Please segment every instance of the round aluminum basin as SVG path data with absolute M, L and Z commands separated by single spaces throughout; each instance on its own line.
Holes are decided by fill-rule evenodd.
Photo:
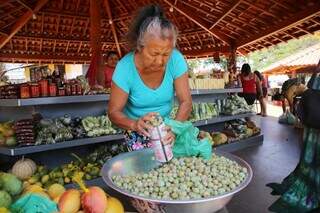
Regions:
M 220 195 L 207 198 L 186 200 L 163 200 L 140 196 L 131 193 L 116 186 L 112 181 L 112 177 L 116 175 L 129 175 L 135 173 L 139 173 L 148 172 L 162 164 L 155 160 L 154 154 L 152 149 L 144 149 L 142 150 L 124 153 L 114 157 L 105 163 L 102 169 L 102 176 L 105 183 L 112 189 L 136 201 L 143 201 L 152 207 L 156 206 L 157 212 L 171 213 L 176 213 L 180 212 L 187 213 L 213 213 L 223 208 L 231 200 L 232 196 L 246 187 L 252 179 L 253 173 L 250 165 L 238 157 L 228 153 L 217 151 L 213 152 L 219 156 L 223 156 L 236 162 L 243 167 L 247 168 L 248 174 L 244 181 L 236 188 L 229 192 Z

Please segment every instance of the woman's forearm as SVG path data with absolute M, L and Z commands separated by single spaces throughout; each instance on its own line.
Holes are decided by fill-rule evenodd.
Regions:
M 135 131 L 135 127 L 136 121 L 131 119 L 130 119 L 121 112 L 110 112 L 108 115 L 112 123 L 116 125 L 118 127 L 126 130 L 130 130 Z
M 180 103 L 178 111 L 176 115 L 175 120 L 181 121 L 185 121 L 189 119 L 190 114 L 192 110 L 192 102 L 188 101 L 184 101 Z

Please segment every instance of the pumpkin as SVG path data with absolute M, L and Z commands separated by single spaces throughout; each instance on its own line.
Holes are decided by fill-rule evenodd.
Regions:
M 19 179 L 24 180 L 25 180 L 32 176 L 36 171 L 37 167 L 35 162 L 30 159 L 29 159 L 22 157 L 23 158 L 19 160 L 13 165 L 12 170 L 12 174 L 13 174 L 19 178 Z

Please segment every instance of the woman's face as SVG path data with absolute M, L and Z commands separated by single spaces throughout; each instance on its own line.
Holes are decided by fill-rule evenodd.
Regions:
M 114 68 L 116 65 L 119 59 L 117 55 L 114 54 L 110 55 L 107 59 L 107 65 L 112 68 Z
M 144 47 L 142 48 L 140 53 L 142 57 L 141 56 L 142 62 L 141 60 L 144 69 L 149 71 L 150 72 L 160 72 L 164 70 L 168 60 L 170 56 L 174 46 L 173 45 L 173 41 L 170 39 L 165 39 L 165 40 L 158 38 L 153 38 L 147 40 Z

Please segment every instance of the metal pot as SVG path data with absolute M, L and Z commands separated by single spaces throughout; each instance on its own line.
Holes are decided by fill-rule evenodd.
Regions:
M 188 200 L 162 200 L 145 197 L 133 194 L 118 187 L 114 184 L 111 178 L 116 175 L 126 175 L 136 173 L 147 172 L 154 168 L 155 168 L 162 164 L 155 160 L 153 149 L 142 149 L 144 150 L 135 151 L 121 154 L 107 161 L 102 168 L 102 177 L 106 184 L 112 189 L 130 198 L 135 201 L 135 204 L 146 204 L 157 212 L 176 213 L 180 212 L 187 213 L 213 213 L 223 208 L 231 200 L 232 196 L 246 187 L 251 181 L 253 174 L 252 170 L 248 163 L 238 157 L 231 154 L 218 151 L 214 151 L 216 155 L 223 156 L 236 162 L 240 165 L 248 169 L 248 175 L 244 181 L 234 190 L 221 195 L 208 198 Z

